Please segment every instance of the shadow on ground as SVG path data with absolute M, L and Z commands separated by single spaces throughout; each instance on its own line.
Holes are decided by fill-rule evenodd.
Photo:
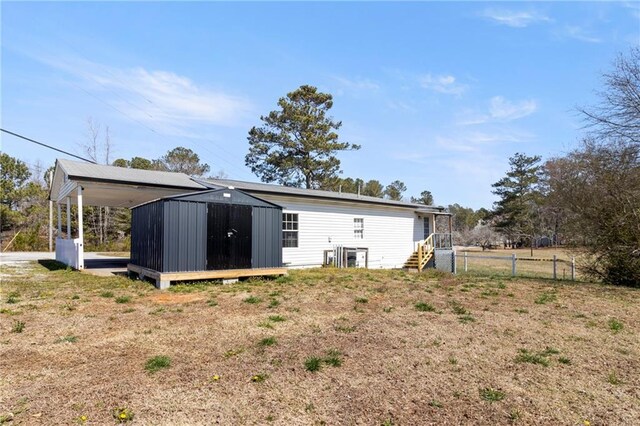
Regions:
M 122 268 L 126 269 L 129 259 L 127 258 L 110 258 L 106 259 L 85 259 L 85 269 L 118 269 Z M 47 259 L 41 259 L 37 262 L 44 267 L 51 271 L 66 270 L 68 267 L 64 264 L 55 260 Z M 123 274 L 127 275 L 125 272 L 119 271 Z
M 111 269 L 126 268 L 130 260 L 129 258 L 108 258 L 106 259 L 85 259 L 85 269 Z
M 62 263 L 55 260 L 49 259 L 40 259 L 39 258 L 38 263 L 50 271 L 65 270 L 69 267 L 68 266 Z

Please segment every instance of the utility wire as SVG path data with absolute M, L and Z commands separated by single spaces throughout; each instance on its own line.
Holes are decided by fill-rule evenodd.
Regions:
M 73 157 L 93 164 L 97 164 L 95 161 L 81 157 L 77 155 L 68 152 L 54 147 L 38 141 L 34 140 L 13 132 L 7 130 L 0 127 L 0 131 L 25 140 L 45 147 L 53 150 Z

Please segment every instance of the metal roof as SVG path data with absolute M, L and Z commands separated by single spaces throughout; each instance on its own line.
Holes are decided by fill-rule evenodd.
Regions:
M 80 162 L 63 159 L 58 159 L 57 163 L 70 179 L 100 182 L 126 183 L 135 185 L 168 187 L 190 189 L 207 189 L 202 185 L 198 184 L 187 175 L 182 173 L 148 170 L 134 169 L 104 165 L 100 165 Z
M 225 179 L 194 179 L 182 173 L 135 169 L 86 163 L 58 158 L 50 198 L 56 202 L 59 198 L 57 194 L 64 183 L 62 174 L 72 181 L 82 182 L 83 188 L 86 182 L 104 186 L 113 193 L 109 193 L 92 205 L 133 206 L 166 196 L 175 195 L 185 192 L 232 187 L 256 195 L 265 194 L 294 197 L 299 197 L 368 204 L 412 209 L 420 213 L 444 213 L 446 208 L 439 206 L 430 206 L 349 193 L 290 187 L 271 184 Z M 136 187 L 139 194 L 133 197 L 133 191 L 130 187 Z M 59 168 L 63 173 L 57 173 Z M 106 204 L 97 204 L 102 201 Z
M 316 198 L 340 201 L 384 205 L 392 207 L 398 207 L 409 208 L 426 212 L 437 212 L 444 211 L 444 207 L 426 205 L 386 199 L 349 193 L 320 190 L 289 187 L 271 184 L 250 182 L 226 179 L 194 179 L 198 182 L 206 186 L 218 188 L 231 187 L 252 193 L 280 195 L 287 196 Z

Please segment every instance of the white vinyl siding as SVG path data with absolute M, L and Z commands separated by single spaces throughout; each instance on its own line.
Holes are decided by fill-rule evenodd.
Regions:
M 369 268 L 401 268 L 415 249 L 416 242 L 422 239 L 423 229 L 422 219 L 411 209 L 406 209 L 384 206 L 324 201 L 316 199 L 303 200 L 280 196 L 260 194 L 261 198 L 279 205 L 283 207 L 283 213 L 293 213 L 298 215 L 298 247 L 283 247 L 283 261 L 286 267 L 312 267 L 321 266 L 323 262 L 324 250 L 330 250 L 336 245 L 347 247 L 360 247 L 369 249 Z M 361 239 L 354 239 L 354 219 L 362 219 L 366 228 Z

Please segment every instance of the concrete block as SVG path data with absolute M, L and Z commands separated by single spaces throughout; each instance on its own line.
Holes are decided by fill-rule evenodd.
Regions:
M 237 283 L 238 281 L 237 277 L 232 279 L 223 279 L 222 282 L 224 284 L 230 284 Z
M 155 284 L 156 288 L 161 290 L 165 290 L 169 288 L 170 286 L 170 281 L 166 280 L 161 281 L 161 280 L 157 279 Z

